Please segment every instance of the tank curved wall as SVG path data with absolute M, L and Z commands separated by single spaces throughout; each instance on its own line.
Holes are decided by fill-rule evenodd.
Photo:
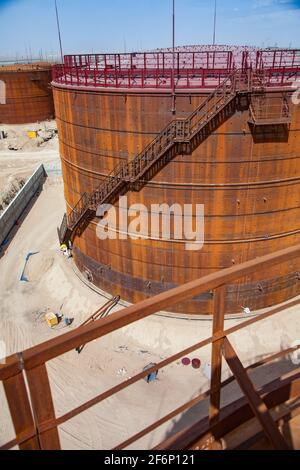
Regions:
M 205 244 L 201 251 L 186 251 L 183 243 L 176 240 L 165 242 L 157 240 L 99 240 L 96 233 L 98 219 L 94 219 L 74 242 L 74 259 L 80 270 L 87 273 L 94 283 L 106 291 L 120 295 L 128 301 L 134 302 L 221 269 L 300 242 L 299 218 L 300 214 L 300 109 L 289 101 L 292 111 L 292 124 L 289 130 L 284 126 L 265 126 L 253 129 L 249 123 L 249 108 L 241 102 L 190 155 L 178 155 L 139 191 L 128 193 L 128 204 L 141 203 L 148 207 L 152 204 L 197 203 L 205 205 Z M 123 159 L 131 159 L 139 153 L 172 118 L 170 93 L 160 92 L 125 92 L 74 89 L 53 84 L 67 207 L 69 212 L 83 192 L 95 190 L 107 174 Z M 242 306 L 247 306 L 252 310 L 280 302 L 300 292 L 299 267 L 296 262 L 276 267 L 273 271 L 242 279 L 240 283 L 229 287 L 226 296 L 226 312 L 239 312 Z M 195 314 L 212 314 L 212 296 L 208 292 L 188 304 L 174 306 L 174 311 Z M 177 99 L 177 117 L 186 117 L 205 97 L 204 93 L 181 92 Z M 268 99 L 277 100 L 277 93 L 268 93 Z
M 52 73 L 51 64 L 29 65 L 17 65 L 0 67 L 0 82 L 5 83 L 5 98 L 0 105 L 0 123 L 7 124 L 21 124 L 32 123 L 54 118 L 54 109 L 53 96 L 51 87 Z

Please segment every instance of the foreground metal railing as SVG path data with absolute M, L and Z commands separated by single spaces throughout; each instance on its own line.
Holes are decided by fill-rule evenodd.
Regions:
M 209 398 L 208 419 L 197 429 L 188 430 L 177 438 L 176 445 L 180 448 L 198 448 L 204 437 L 208 435 L 210 444 L 224 432 L 229 430 L 255 416 L 258 420 L 265 435 L 275 449 L 287 449 L 288 446 L 276 423 L 272 418 L 269 409 L 293 396 L 300 394 L 300 370 L 298 369 L 287 378 L 279 378 L 278 382 L 260 390 L 256 390 L 228 339 L 229 335 L 270 317 L 300 304 L 299 299 L 292 300 L 285 305 L 273 308 L 265 313 L 226 330 L 224 326 L 224 287 L 233 281 L 294 259 L 300 256 L 300 244 L 244 263 L 215 273 L 163 293 L 121 310 L 104 319 L 99 320 L 39 345 L 8 357 L 5 364 L 0 366 L 0 379 L 3 383 L 12 419 L 17 437 L 0 448 L 7 449 L 17 445 L 22 449 L 60 449 L 58 426 L 142 379 L 150 373 L 161 369 L 196 350 L 212 343 L 212 374 L 210 391 L 200 395 L 152 424 L 116 448 L 123 448 L 152 431 L 167 421 L 205 399 Z M 186 301 L 207 291 L 214 291 L 214 310 L 211 336 L 171 356 L 145 371 L 138 374 L 58 417 L 55 414 L 50 385 L 46 365 L 48 361 L 121 328 L 143 319 L 164 309 L 168 309 L 177 303 Z M 244 393 L 246 402 L 233 403 L 231 413 L 224 414 L 220 407 L 220 389 L 228 382 L 221 384 L 222 353 L 223 354 L 236 380 Z M 267 362 L 283 356 L 298 348 L 290 348 L 262 361 Z M 174 442 L 161 444 L 165 448 L 174 448 Z M 283 386 L 287 387 L 285 393 L 281 394 Z

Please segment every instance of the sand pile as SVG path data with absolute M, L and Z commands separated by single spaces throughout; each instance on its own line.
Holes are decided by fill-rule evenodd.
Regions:
M 19 191 L 24 185 L 26 181 L 22 178 L 18 177 L 8 177 L 8 182 L 4 188 L 0 193 L 0 212 L 2 212 L 10 203 L 14 198 Z
M 54 256 L 47 251 L 42 251 L 31 256 L 28 260 L 25 271 L 25 275 L 29 282 L 39 282 L 43 277 L 46 272 L 50 270 L 54 262 Z

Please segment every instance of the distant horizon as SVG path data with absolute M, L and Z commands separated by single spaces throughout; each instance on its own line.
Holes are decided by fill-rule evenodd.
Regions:
M 51 63 L 51 59 L 57 59 L 52 62 L 56 62 L 62 58 L 58 52 L 57 54 L 53 55 L 34 57 L 19 56 L 14 58 L 15 57 L 10 57 L 0 56 L 0 64 L 10 64 L 14 63 L 35 62 L 43 60 L 47 60 Z M 254 45 L 236 44 L 229 45 L 227 44 L 215 44 L 214 46 L 217 50 L 222 51 L 222 48 L 233 48 L 238 47 L 256 50 L 300 50 L 300 48 L 285 48 L 272 46 L 264 48 L 261 48 Z M 157 48 L 155 49 L 138 51 L 136 50 L 124 52 L 123 51 L 110 53 L 111 52 L 99 51 L 94 51 L 93 53 L 87 52 L 77 53 L 74 55 L 86 55 L 93 54 L 97 55 L 106 54 L 116 55 L 133 54 L 137 54 L 147 52 L 153 53 L 167 50 L 172 48 L 168 47 L 166 48 Z M 189 51 L 189 48 L 193 48 L 198 46 L 205 47 L 211 47 L 213 44 L 190 44 L 188 45 L 176 45 L 174 49 L 181 48 L 186 48 L 186 51 Z M 70 54 L 64 54 L 65 57 Z
M 60 59 L 60 53 L 57 54 L 52 56 L 52 55 L 36 57 L 25 57 L 27 56 L 10 57 L 0 56 L 0 63 L 8 63 L 6 64 L 15 63 L 23 63 L 26 61 L 30 62 L 34 62 L 42 60 L 48 60 L 51 62 L 50 58 Z M 220 50 L 224 47 L 246 47 L 251 49 L 264 50 L 256 46 L 252 45 L 241 45 L 237 44 L 233 45 L 223 44 L 216 44 L 214 47 Z M 157 48 L 151 50 L 143 51 L 128 51 L 125 53 L 123 51 L 112 53 L 107 53 L 112 55 L 116 54 L 130 54 L 148 52 L 157 52 L 166 48 Z M 186 48 L 199 46 L 208 47 L 213 45 L 209 44 L 190 44 L 188 45 L 176 45 L 176 48 L 186 47 Z M 281 49 L 288 50 L 300 50 L 300 48 L 282 48 L 273 46 L 265 48 L 265 50 L 283 50 Z M 93 54 L 104 54 L 107 52 L 101 51 L 95 52 L 94 50 Z M 77 55 L 91 54 L 87 51 Z
M 171 26 L 172 0 L 112 0 L 108 3 L 100 0 L 57 0 L 61 27 L 64 54 L 105 53 L 119 53 L 148 51 L 171 46 Z M 271 48 L 295 49 L 300 48 L 300 0 L 217 0 L 217 45 L 239 45 L 266 49 Z M 19 60 L 60 57 L 55 11 L 53 0 L 0 0 L 0 60 Z M 176 0 L 176 46 L 207 44 L 212 44 L 213 32 L 214 0 Z

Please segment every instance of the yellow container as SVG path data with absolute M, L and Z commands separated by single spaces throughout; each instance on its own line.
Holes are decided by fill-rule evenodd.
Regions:
M 38 135 L 38 132 L 36 131 L 27 131 L 27 134 L 30 139 L 36 139 Z
M 52 312 L 48 312 L 50 313 L 46 313 L 45 318 L 46 321 L 49 327 L 51 328 L 57 325 L 58 325 L 58 319 L 56 315 Z

